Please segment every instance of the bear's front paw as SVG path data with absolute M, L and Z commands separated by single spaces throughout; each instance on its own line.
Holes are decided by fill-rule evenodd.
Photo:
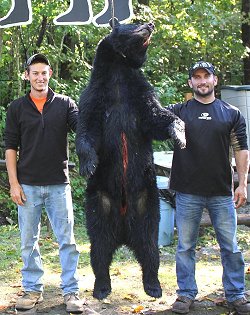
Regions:
M 96 169 L 97 165 L 96 163 L 91 160 L 87 161 L 81 161 L 81 159 L 79 159 L 79 172 L 81 176 L 88 178 L 93 175 Z
M 185 129 L 185 123 L 180 119 L 175 119 L 169 126 L 169 132 L 171 136 L 171 138 L 175 140 L 180 147 L 182 149 L 186 148 L 186 144 Z
M 79 160 L 79 171 L 80 175 L 88 178 L 93 175 L 95 171 L 98 164 L 98 157 L 96 152 L 93 146 L 91 146 L 90 142 L 87 141 L 85 137 L 80 137 L 79 134 L 76 138 L 76 152 L 78 156 Z

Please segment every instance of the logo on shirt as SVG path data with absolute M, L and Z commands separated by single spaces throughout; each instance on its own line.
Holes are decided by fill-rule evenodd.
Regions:
M 209 116 L 209 113 L 201 113 L 200 117 L 197 118 L 199 119 L 206 120 L 210 120 L 213 118 Z

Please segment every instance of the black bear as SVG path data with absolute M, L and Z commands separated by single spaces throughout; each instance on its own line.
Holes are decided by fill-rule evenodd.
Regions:
M 164 140 L 171 136 L 184 148 L 185 141 L 184 123 L 178 118 L 160 105 L 153 88 L 146 80 L 140 69 L 146 59 L 146 53 L 154 26 L 152 23 L 140 25 L 130 24 L 121 26 L 116 20 L 112 32 L 101 41 L 98 45 L 89 84 L 82 93 L 79 103 L 79 118 L 76 136 L 76 149 L 79 157 L 80 175 L 88 177 L 86 193 L 86 223 L 91 245 L 91 263 L 95 277 L 93 296 L 99 299 L 105 298 L 111 291 L 111 283 L 109 271 L 113 255 L 117 248 L 124 244 L 132 249 L 142 269 L 144 290 L 149 295 L 157 298 L 161 296 L 162 292 L 158 277 L 159 260 L 158 243 L 158 226 L 160 217 L 158 193 L 153 158 L 152 139 Z

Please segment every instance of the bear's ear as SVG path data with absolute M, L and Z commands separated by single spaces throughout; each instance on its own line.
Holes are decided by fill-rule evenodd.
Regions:
M 110 28 L 114 28 L 120 25 L 120 24 L 117 18 L 115 16 L 114 19 L 112 17 L 109 21 L 109 25 L 112 27 Z

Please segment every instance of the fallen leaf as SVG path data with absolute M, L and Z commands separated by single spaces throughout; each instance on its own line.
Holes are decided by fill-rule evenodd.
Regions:
M 206 300 L 214 302 L 214 299 L 207 297 L 209 296 L 204 296 L 200 298 L 199 297 L 198 301 L 201 302 Z
M 144 308 L 144 307 L 140 305 L 136 307 L 135 307 L 132 312 L 133 313 L 140 313 Z
M 121 273 L 119 269 L 117 268 L 116 268 L 112 271 L 112 275 L 116 276 L 121 275 Z
M 151 302 L 153 302 L 157 300 L 157 298 L 151 297 L 149 297 L 148 301 Z
M 133 301 L 136 297 L 135 295 L 131 294 L 127 294 L 122 298 L 125 300 Z
M 21 284 L 10 284 L 10 287 L 15 288 L 21 287 Z

